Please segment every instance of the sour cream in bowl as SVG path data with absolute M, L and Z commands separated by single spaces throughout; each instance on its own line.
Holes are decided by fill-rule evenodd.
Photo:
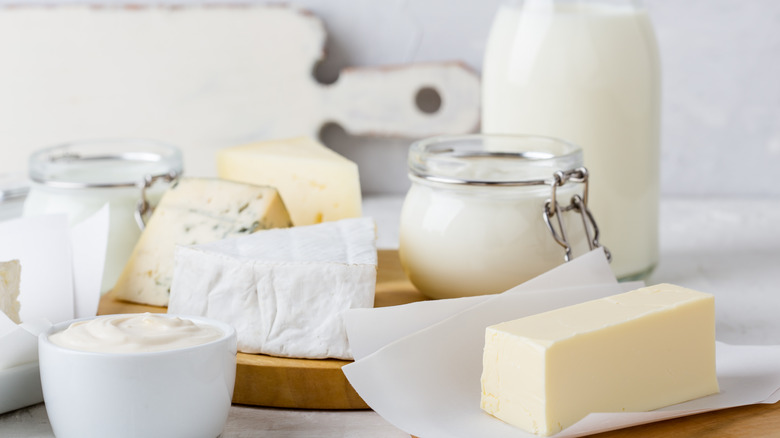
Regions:
M 58 324 L 39 336 L 39 357 L 41 380 L 46 408 L 54 433 L 58 438 L 81 437 L 195 437 L 214 438 L 221 434 L 231 405 L 236 369 L 236 332 L 230 325 L 205 318 L 148 313 L 141 314 L 97 316 Z

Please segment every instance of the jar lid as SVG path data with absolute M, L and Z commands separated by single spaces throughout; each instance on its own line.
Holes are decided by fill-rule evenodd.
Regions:
M 410 176 L 434 182 L 451 184 L 491 186 L 528 186 L 552 184 L 555 172 L 576 169 L 583 165 L 582 150 L 576 145 L 556 138 L 530 135 L 506 135 L 477 134 L 471 135 L 433 137 L 416 142 L 410 147 L 408 163 Z
M 31 155 L 29 163 L 29 175 L 31 180 L 37 183 L 58 188 L 102 188 L 143 186 L 146 178 L 169 175 L 175 177 L 182 173 L 182 155 L 177 147 L 155 141 L 142 139 L 104 139 L 67 143 L 40 150 Z

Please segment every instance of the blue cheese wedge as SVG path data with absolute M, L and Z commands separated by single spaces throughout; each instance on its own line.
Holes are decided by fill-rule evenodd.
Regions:
M 376 234 L 374 221 L 369 218 L 356 218 L 286 229 L 263 231 L 240 238 L 193 246 L 177 247 L 168 313 L 204 316 L 229 323 L 237 329 L 239 351 L 286 357 L 352 359 L 343 321 L 343 312 L 349 308 L 373 308 L 377 268 Z
M 11 260 L 4 262 L 0 262 L 0 312 L 4 313 L 13 321 L 18 324 L 21 322 L 19 315 L 20 305 L 18 298 L 20 290 L 21 266 L 18 260 Z
M 551 435 L 575 423 L 592 412 L 647 411 L 719 392 L 715 366 L 715 338 L 714 299 L 712 295 L 669 284 L 660 284 L 487 327 L 483 363 L 481 407 L 487 412 L 508 423 L 542 436 Z
M 137 243 L 114 288 L 115 297 L 122 300 L 159 306 L 168 305 L 174 262 L 174 250 L 177 245 L 187 245 L 200 244 L 249 234 L 259 230 L 292 226 L 289 215 L 277 191 L 273 187 L 259 186 L 216 179 L 182 178 L 164 194 Z

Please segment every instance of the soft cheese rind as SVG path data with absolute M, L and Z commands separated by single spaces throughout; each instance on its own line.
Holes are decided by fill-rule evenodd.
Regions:
M 647 411 L 719 392 L 715 364 L 714 299 L 711 295 L 668 284 L 662 284 L 487 327 L 483 364 L 481 407 L 490 414 L 530 432 L 546 436 L 564 429 L 592 412 Z
M 294 225 L 300 226 L 361 216 L 361 192 L 357 165 L 316 141 L 307 137 L 266 141 L 222 149 L 217 153 L 217 170 L 220 178 L 256 184 L 269 185 L 278 189 L 289 211 Z
M 0 262 L 0 311 L 5 313 L 11 320 L 18 324 L 21 322 L 19 314 L 20 304 L 18 301 L 18 297 L 20 290 L 21 266 L 18 260 L 12 260 L 4 262 Z
M 271 187 L 259 186 L 215 179 L 182 178 L 165 193 L 149 220 L 124 269 L 114 289 L 117 298 L 129 301 L 161 306 L 167 306 L 173 271 L 174 246 L 205 243 L 252 233 L 256 231 L 270 228 L 289 227 L 291 223 L 288 213 L 277 191 Z
M 287 357 L 352 359 L 342 316 L 346 309 L 373 307 L 377 267 L 375 222 L 367 217 L 278 230 L 266 230 L 249 236 L 202 245 L 177 247 L 169 312 L 205 316 L 229 323 L 237 329 L 238 349 L 243 352 Z

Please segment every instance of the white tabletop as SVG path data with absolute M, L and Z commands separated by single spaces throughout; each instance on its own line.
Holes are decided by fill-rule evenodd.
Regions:
M 669 282 L 715 294 L 716 299 L 717 339 L 736 344 L 780 344 L 780 270 L 780 199 L 674 198 L 661 201 L 661 261 L 647 283 Z M 259 436 L 268 437 L 360 437 L 368 436 L 380 438 L 409 437 L 404 432 L 392 426 L 372 411 L 317 411 L 233 406 L 222 438 Z M 0 437 L 53 438 L 43 404 L 0 415 Z M 376 219 L 379 233 L 378 247 L 383 248 L 398 247 L 398 219 L 402 198 L 398 197 L 366 198 L 363 213 Z

